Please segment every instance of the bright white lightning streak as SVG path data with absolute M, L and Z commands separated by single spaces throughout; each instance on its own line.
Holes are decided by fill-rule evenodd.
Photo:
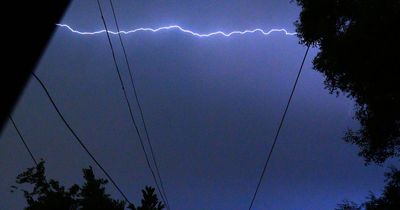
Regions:
M 164 30 L 169 30 L 176 29 L 180 31 L 194 36 L 201 37 L 208 37 L 217 35 L 221 35 L 227 37 L 229 37 L 233 35 L 243 35 L 249 33 L 255 33 L 257 32 L 262 34 L 266 36 L 271 34 L 272 33 L 277 32 L 281 32 L 288 36 L 293 36 L 297 34 L 298 33 L 293 32 L 289 32 L 285 29 L 272 29 L 268 31 L 265 31 L 261 29 L 257 28 L 258 29 L 239 31 L 234 31 L 227 33 L 220 31 L 204 34 L 199 33 L 180 27 L 182 26 L 176 25 L 169 25 L 171 26 L 167 26 L 156 28 L 139 28 L 127 31 L 107 31 L 108 33 L 116 35 L 119 34 L 127 34 L 134 33 L 142 31 L 146 31 L 157 32 Z M 57 24 L 57 26 L 62 27 L 64 27 L 71 31 L 71 32 L 83 35 L 94 35 L 104 33 L 106 32 L 106 30 L 102 30 L 90 32 L 81 31 L 73 29 L 73 28 L 66 24 Z

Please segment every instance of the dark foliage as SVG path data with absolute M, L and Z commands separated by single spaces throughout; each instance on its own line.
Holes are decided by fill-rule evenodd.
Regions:
M 349 201 L 345 201 L 341 204 L 338 204 L 337 208 L 334 209 L 336 210 L 362 210 L 362 208 L 357 204 L 353 202 Z
M 342 92 L 356 100 L 355 117 L 361 124 L 361 129 L 354 131 L 349 129 L 344 140 L 359 146 L 361 150 L 360 154 L 368 162 L 382 163 L 389 157 L 400 157 L 400 81 L 399 72 L 400 56 L 398 52 L 400 45 L 400 40 L 397 32 L 395 32 L 400 21 L 400 0 L 295 0 L 302 9 L 300 19 L 296 23 L 298 35 L 302 44 L 316 46 L 320 49 L 313 62 L 315 69 L 324 74 L 326 87 L 333 93 L 338 94 Z
M 129 208 L 133 210 L 160 210 L 164 209 L 165 206 L 160 202 L 158 202 L 158 199 L 156 194 L 155 193 L 155 189 L 151 187 L 147 186 L 146 186 L 144 190 L 142 190 L 142 193 L 143 197 L 141 201 L 141 206 L 140 206 L 136 208 L 135 206 L 131 205 Z
M 96 179 L 93 172 L 91 167 L 88 169 L 83 169 L 83 171 L 85 182 L 81 188 L 78 195 L 79 195 L 77 202 L 80 206 L 79 210 L 90 210 L 94 209 L 103 210 L 124 210 L 125 202 L 112 199 L 109 194 L 105 194 L 105 184 L 107 184 L 107 180 L 101 179 Z
M 27 206 L 24 210 L 110 210 L 125 210 L 126 202 L 111 198 L 110 195 L 105 192 L 105 186 L 108 181 L 104 179 L 97 179 L 95 176 L 91 167 L 87 169 L 83 169 L 83 174 L 85 181 L 82 186 L 76 185 L 76 184 L 67 189 L 59 184 L 59 182 L 52 179 L 48 180 L 45 175 L 45 170 L 44 163 L 42 160 L 36 167 L 30 168 L 18 175 L 16 181 L 19 186 L 28 184 L 30 189 L 21 189 L 27 202 Z M 164 205 L 158 201 L 157 195 L 154 193 L 155 189 L 151 187 L 146 186 L 145 190 L 142 190 L 143 196 L 142 201 L 142 206 L 136 208 L 132 205 L 128 206 L 127 209 L 140 210 L 160 210 L 164 209 Z M 14 186 L 11 188 L 19 190 L 19 187 Z
M 56 181 L 51 179 L 48 181 L 45 175 L 45 171 L 44 162 L 42 161 L 34 168 L 29 168 L 25 171 L 17 176 L 16 184 L 29 184 L 34 186 L 31 191 L 23 189 L 22 191 L 26 200 L 28 205 L 24 210 L 54 210 L 52 209 L 66 210 L 77 209 L 76 202 L 77 197 L 80 189 L 78 185 L 74 185 L 69 189 L 67 190 Z M 13 188 L 18 189 L 15 185 Z
M 382 194 L 380 198 L 372 194 L 369 196 L 367 201 L 360 205 L 355 204 L 357 203 L 345 201 L 343 204 L 339 204 L 337 210 L 396 210 L 400 209 L 400 171 L 396 169 L 392 168 L 390 172 L 385 174 L 386 178 L 386 185 Z

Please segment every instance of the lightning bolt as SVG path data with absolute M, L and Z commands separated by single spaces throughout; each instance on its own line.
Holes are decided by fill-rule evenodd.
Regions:
M 184 28 L 178 25 L 173 25 L 156 28 L 138 28 L 127 31 L 110 31 L 102 30 L 89 32 L 87 31 L 81 31 L 77 30 L 66 24 L 57 24 L 57 26 L 65 28 L 74 33 L 82 35 L 94 35 L 103 33 L 107 32 L 114 35 L 121 34 L 125 34 L 125 35 L 138 32 L 150 31 L 151 32 L 157 32 L 165 30 L 178 30 L 182 32 L 193 36 L 200 37 L 208 37 L 220 35 L 220 36 L 229 37 L 233 35 L 241 35 L 253 33 L 259 33 L 263 35 L 267 36 L 273 33 L 280 32 L 287 36 L 293 36 L 298 33 L 293 32 L 289 32 L 285 29 L 272 29 L 268 31 L 263 31 L 265 30 L 259 28 L 250 30 L 238 31 L 234 31 L 227 33 L 222 31 L 218 31 L 204 34 L 192 31 Z

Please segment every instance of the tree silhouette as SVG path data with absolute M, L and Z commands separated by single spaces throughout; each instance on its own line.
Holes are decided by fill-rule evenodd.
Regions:
M 96 179 L 94 175 L 93 171 L 91 167 L 88 169 L 83 169 L 83 171 L 85 182 L 79 193 L 78 205 L 79 204 L 81 210 L 90 210 L 94 209 L 103 210 L 124 210 L 125 202 L 112 199 L 109 194 L 105 194 L 105 184 L 107 184 L 107 180 L 103 179 Z
M 345 200 L 342 204 L 338 204 L 337 208 L 334 209 L 336 210 L 362 210 L 360 206 L 353 202 Z
M 26 190 L 22 190 L 23 193 L 28 205 L 24 210 L 52 210 L 56 209 L 63 210 L 67 210 L 76 209 L 76 199 L 79 190 L 79 186 L 74 185 L 69 189 L 67 190 L 56 181 L 51 179 L 52 180 L 47 180 L 45 175 L 45 171 L 44 162 L 42 161 L 34 168 L 29 168 L 24 172 L 17 176 L 17 184 L 29 184 L 33 185 L 33 189 L 30 191 Z M 17 187 L 13 186 L 13 188 L 18 189 Z
M 385 179 L 386 185 L 382 194 L 381 197 L 376 197 L 373 193 L 369 196 L 367 201 L 360 205 L 353 202 L 346 201 L 338 206 L 335 210 L 396 210 L 400 209 L 400 171 L 392 167 L 391 171 L 385 174 L 386 180 Z
M 155 189 L 151 187 L 147 186 L 146 186 L 144 190 L 142 190 L 142 193 L 143 197 L 141 201 L 141 206 L 137 207 L 137 208 L 134 206 L 133 205 L 129 206 L 130 209 L 135 210 L 160 210 L 164 209 L 165 206 L 160 202 L 158 202 L 158 199 L 156 194 L 155 193 Z
M 106 193 L 105 186 L 108 182 L 107 180 L 95 177 L 92 167 L 83 170 L 84 184 L 80 186 L 76 184 L 67 189 L 59 184 L 59 182 L 52 179 L 46 179 L 44 162 L 42 159 L 36 167 L 29 168 L 17 176 L 16 182 L 19 186 L 12 186 L 13 190 L 21 190 L 23 193 L 27 203 L 27 207 L 23 208 L 26 210 L 107 210 L 124 210 L 127 202 L 111 198 L 109 194 Z M 143 197 L 141 202 L 142 206 L 135 208 L 133 204 L 128 206 L 127 209 L 140 210 L 160 210 L 164 209 L 164 205 L 158 201 L 157 195 L 154 193 L 155 189 L 151 187 L 146 186 L 144 191 L 142 189 Z M 34 185 L 28 189 L 21 189 L 21 185 Z
M 400 56 L 398 52 L 400 45 L 400 40 L 394 30 L 400 21 L 400 0 L 296 0 L 297 4 L 302 7 L 300 18 L 295 24 L 302 44 L 319 47 L 319 52 L 313 61 L 314 69 L 324 74 L 326 87 L 332 93 L 344 93 L 349 97 L 354 98 L 356 102 L 355 111 L 355 118 L 360 122 L 361 128 L 357 130 L 349 130 L 345 136 L 345 140 L 360 147 L 360 155 L 368 162 L 382 163 L 389 157 L 400 157 L 400 81 L 399 72 Z

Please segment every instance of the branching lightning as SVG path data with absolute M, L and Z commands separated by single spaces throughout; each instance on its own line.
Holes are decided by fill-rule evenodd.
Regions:
M 263 31 L 265 30 L 259 28 L 250 30 L 238 31 L 234 31 L 227 33 L 222 31 L 218 31 L 204 34 L 192 31 L 184 28 L 178 25 L 172 25 L 156 28 L 138 28 L 127 31 L 113 31 L 109 30 L 108 33 L 114 35 L 121 34 L 125 34 L 125 35 L 138 32 L 143 32 L 147 31 L 152 32 L 157 32 L 165 30 L 178 30 L 181 32 L 189 34 L 193 36 L 202 37 L 208 37 L 220 35 L 220 36 L 229 37 L 233 35 L 241 35 L 253 33 L 259 33 L 263 35 L 267 36 L 273 33 L 279 32 L 285 35 L 289 36 L 293 36 L 298 33 L 293 32 L 289 32 L 285 29 L 272 29 L 268 31 Z M 105 34 L 106 30 L 93 31 L 92 32 L 76 30 L 66 24 L 56 24 L 60 27 L 66 28 L 70 31 L 82 35 L 94 35 L 104 33 Z

